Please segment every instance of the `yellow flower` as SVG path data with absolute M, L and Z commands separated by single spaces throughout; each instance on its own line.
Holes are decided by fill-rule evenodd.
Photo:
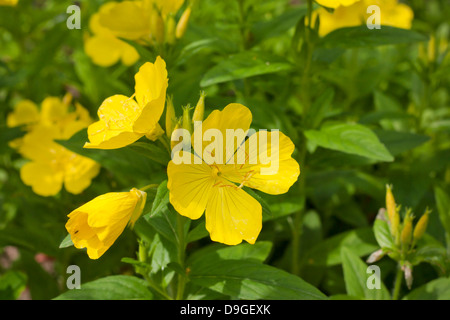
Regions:
M 334 12 L 330 13 L 326 9 L 322 7 L 313 12 L 312 20 L 313 25 L 318 16 L 320 19 L 319 35 L 323 36 L 337 29 L 348 27 L 360 26 L 366 23 L 368 18 L 371 16 L 371 13 L 367 13 L 367 8 L 372 5 L 377 5 L 380 9 L 380 25 L 385 26 L 389 26 L 406 29 L 410 29 L 411 27 L 414 16 L 412 9 L 408 6 L 395 0 L 362 0 L 349 5 L 344 5 L 336 6 Z
M 10 145 L 18 150 L 21 155 L 30 161 L 23 165 L 20 170 L 21 179 L 26 185 L 31 186 L 34 192 L 42 196 L 50 196 L 55 195 L 61 190 L 63 185 L 68 192 L 78 194 L 85 190 L 91 183 L 92 179 L 99 174 L 100 166 L 95 161 L 72 152 L 55 142 L 55 140 L 67 140 L 80 130 L 87 127 L 92 121 L 87 110 L 75 102 L 75 111 L 68 111 L 73 96 L 69 94 L 62 99 L 55 97 L 48 97 L 42 102 L 40 112 L 33 102 L 27 100 L 17 103 L 14 112 L 8 115 L 7 120 L 8 126 L 26 125 L 28 133 L 22 138 L 12 141 Z
M 93 32 L 93 36 L 86 37 L 84 45 L 86 53 L 92 60 L 96 64 L 100 66 L 107 67 L 115 64 L 120 60 L 123 64 L 128 66 L 132 65 L 138 61 L 139 55 L 135 49 L 127 43 L 119 39 L 108 29 L 102 26 L 99 22 L 100 15 L 105 12 L 106 12 L 115 5 L 114 1 L 103 5 L 98 12 L 91 17 L 89 25 L 92 32 Z
M 127 225 L 133 226 L 142 213 L 146 202 L 146 193 L 133 187 L 129 192 L 123 192 L 109 193 L 99 196 L 68 214 L 69 219 L 65 226 L 70 235 L 75 247 L 79 249 L 87 248 L 87 253 L 90 259 L 98 259 L 109 249 L 121 234 Z
M 148 62 L 143 65 L 135 77 L 135 95 L 128 97 L 121 95 L 116 95 L 108 98 L 103 102 L 98 111 L 99 120 L 88 127 L 88 134 L 90 142 L 85 143 L 85 148 L 106 149 L 114 149 L 124 147 L 138 140 L 144 136 L 154 141 L 160 135 L 162 130 L 158 122 L 164 110 L 166 94 L 168 83 L 166 64 L 162 58 L 158 57 L 154 64 Z
M 85 190 L 91 183 L 92 179 L 96 177 L 100 170 L 100 165 L 93 160 L 77 154 L 65 148 L 53 140 L 57 133 L 57 129 L 52 127 L 39 126 L 25 136 L 19 150 L 22 155 L 30 161 L 23 165 L 20 170 L 20 175 L 22 180 L 26 185 L 31 186 L 34 192 L 42 196 L 50 196 L 55 195 L 61 190 L 63 185 L 67 191 L 73 194 L 79 194 Z
M 234 145 L 222 148 L 219 146 L 212 151 L 206 141 L 196 146 L 196 137 L 202 136 L 210 129 L 215 129 L 220 131 L 225 138 L 227 129 L 241 130 L 248 132 L 252 119 L 252 115 L 249 109 L 239 104 L 230 104 L 221 111 L 216 110 L 204 121 L 201 127 L 197 125 L 193 135 L 195 155 L 191 153 L 180 152 L 181 157 L 188 156 L 191 164 L 182 163 L 176 164 L 173 160 L 168 163 L 168 188 L 170 192 L 170 202 L 181 215 L 194 219 L 200 218 L 205 211 L 206 227 L 210 234 L 212 240 L 230 245 L 235 245 L 240 243 L 244 240 L 252 244 L 256 241 L 262 227 L 262 208 L 259 202 L 241 188 L 245 186 L 271 194 L 281 194 L 287 192 L 292 185 L 297 180 L 300 173 L 299 165 L 291 156 L 295 148 L 291 140 L 283 134 L 279 132 L 279 157 L 274 161 L 280 170 L 262 174 L 263 169 L 269 170 L 274 163 L 263 162 L 263 154 L 256 152 L 258 148 L 250 147 L 249 142 L 253 137 L 260 138 L 260 133 L 255 133 L 242 145 L 246 135 L 237 138 Z M 214 157 L 213 153 L 221 154 L 226 161 L 211 162 L 206 156 L 208 152 Z M 268 133 L 267 142 L 260 145 L 260 150 L 270 146 L 273 142 L 271 137 L 273 133 Z M 242 164 L 232 164 L 239 162 L 230 160 L 240 154 L 244 154 L 244 160 Z M 244 153 L 240 153 L 246 145 Z M 197 155 L 203 155 L 201 160 Z M 230 156 L 226 156 L 228 150 Z
M 357 2 L 362 1 L 360 0 L 316 0 L 316 2 L 323 6 L 331 8 L 336 8 L 340 6 L 349 6 Z
M 16 6 L 18 2 L 18 0 L 0 0 L 0 6 Z
M 134 1 L 112 2 L 108 8 L 99 13 L 99 22 L 103 27 L 108 29 L 114 36 L 147 44 L 161 43 L 165 35 L 166 26 L 170 16 L 173 16 L 180 9 L 185 0 L 142 0 L 140 1 Z

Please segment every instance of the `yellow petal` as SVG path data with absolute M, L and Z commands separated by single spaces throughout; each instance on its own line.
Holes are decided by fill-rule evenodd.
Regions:
M 104 101 L 98 111 L 99 121 L 92 124 L 88 127 L 88 135 L 90 142 L 85 144 L 84 148 L 113 149 L 120 148 L 128 145 L 140 139 L 145 134 L 139 134 L 134 132 L 133 127 L 135 120 L 139 115 L 141 110 L 138 104 L 132 99 L 122 95 L 116 95 L 109 98 Z
M 63 181 L 63 176 L 62 172 L 57 171 L 54 167 L 49 164 L 33 162 L 29 162 L 21 167 L 20 174 L 22 180 L 26 185 L 31 186 L 34 192 L 39 195 L 44 196 L 52 196 L 57 194 L 61 190 Z
M 212 173 L 212 169 L 204 163 L 200 164 L 194 164 L 194 156 L 190 153 L 191 160 L 191 164 L 176 164 L 172 161 L 169 162 L 168 169 L 168 188 L 170 191 L 170 202 L 179 214 L 195 220 L 201 217 L 205 210 L 213 186 L 215 182 L 215 178 Z
M 226 163 L 228 159 L 232 156 L 240 144 L 244 141 L 250 127 L 252 120 L 252 115 L 250 109 L 240 104 L 235 103 L 227 105 L 222 111 L 217 110 L 213 111 L 201 125 L 201 132 L 200 127 L 196 127 L 194 131 L 192 143 L 196 153 L 203 156 L 211 153 L 211 145 L 215 143 L 215 140 L 207 142 L 208 138 L 205 138 L 205 134 L 212 129 L 213 133 L 216 129 L 221 134 L 223 141 L 217 145 L 218 148 L 222 147 L 222 158 L 218 155 L 214 155 L 217 159 L 216 163 Z M 241 133 L 238 138 L 233 139 L 234 143 L 227 143 L 227 130 L 231 130 L 240 131 Z M 202 143 L 197 145 L 194 141 L 203 141 Z M 218 150 L 214 150 L 214 152 L 221 152 Z M 200 150 L 199 145 L 203 148 Z M 211 165 L 210 161 L 206 161 Z
M 259 202 L 242 190 L 224 180 L 222 185 L 214 187 L 211 193 L 206 210 L 206 228 L 210 234 L 211 240 L 229 245 L 235 245 L 240 243 L 244 240 L 252 244 L 254 244 L 262 228 L 262 208 Z
M 39 122 L 40 118 L 39 110 L 35 103 L 29 100 L 23 100 L 16 104 L 14 108 L 14 112 L 10 113 L 7 118 L 7 126 L 9 127 L 22 126 L 20 125 L 33 124 Z
M 57 133 L 56 127 L 39 126 L 39 125 L 23 137 L 22 143 L 19 149 L 19 153 L 25 158 L 43 163 L 51 163 L 55 158 L 55 154 L 59 154 L 65 148 L 60 145 L 54 142 L 53 139 Z
M 166 93 L 168 85 L 168 75 L 165 62 L 162 58 L 158 56 L 154 64 L 149 62 L 145 63 L 139 70 L 139 71 L 135 76 L 135 89 L 136 99 L 139 105 L 142 109 L 141 113 L 134 123 L 133 128 L 135 132 L 146 134 L 154 130 L 164 110 L 165 105 Z
M 249 138 L 246 142 L 236 153 L 234 158 L 235 164 L 228 164 L 221 167 L 222 177 L 231 181 L 274 195 L 286 193 L 293 184 L 297 181 L 300 174 L 300 167 L 296 160 L 291 157 L 295 147 L 291 140 L 287 136 L 280 132 L 278 132 L 279 137 L 278 141 L 271 141 L 276 138 L 273 133 L 267 132 L 267 138 L 261 140 L 262 133 L 258 132 L 254 141 L 255 136 Z M 238 159 L 239 151 L 245 152 L 245 164 Z
M 100 66 L 104 67 L 108 67 L 113 65 L 118 62 L 121 56 L 121 52 L 118 47 L 119 40 L 111 36 L 98 35 L 94 35 L 86 40 L 84 46 L 86 54 L 91 58 L 94 63 Z
M 137 40 L 150 35 L 150 15 L 148 11 L 143 9 L 139 1 L 123 1 L 112 6 L 103 12 L 99 12 L 99 21 L 102 26 L 108 29 L 117 37 L 133 40 Z
M 65 189 L 69 192 L 73 194 L 79 194 L 83 192 L 86 188 L 90 186 L 92 179 L 96 177 L 100 171 L 100 165 L 93 160 L 76 154 L 75 153 L 71 153 L 70 161 L 65 162 L 64 183 Z
M 68 105 L 64 103 L 60 98 L 56 97 L 48 97 L 44 99 L 41 105 L 41 120 L 43 124 L 47 125 L 51 125 L 55 122 L 67 115 L 68 111 Z

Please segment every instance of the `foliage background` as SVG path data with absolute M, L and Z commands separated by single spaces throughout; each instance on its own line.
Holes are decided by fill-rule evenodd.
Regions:
M 450 194 L 450 119 L 449 98 L 450 64 L 446 49 L 432 60 L 420 53 L 428 49 L 428 39 L 433 36 L 443 43 L 449 40 L 450 3 L 444 0 L 408 1 L 415 13 L 413 31 L 401 34 L 386 27 L 384 37 L 372 37 L 370 31 L 360 28 L 356 34 L 339 33 L 319 41 L 315 49 L 305 91 L 305 49 L 301 40 L 307 7 L 299 1 L 223 1 L 201 0 L 194 7 L 187 34 L 175 48 L 179 58 L 166 57 L 169 68 L 169 94 L 173 95 L 175 106 L 195 104 L 202 89 L 207 93 L 207 113 L 235 101 L 242 103 L 252 110 L 255 128 L 279 129 L 294 140 L 302 172 L 299 182 L 285 195 L 276 197 L 258 193 L 267 212 L 257 248 L 263 252 L 255 257 L 268 265 L 297 275 L 327 295 L 342 298 L 356 294 L 344 268 L 358 264 L 379 247 L 373 233 L 372 225 L 379 209 L 385 206 L 385 186 L 392 183 L 397 202 L 412 209 L 418 217 L 429 207 L 433 210 L 427 232 L 445 253 L 441 267 L 422 262 L 414 268 L 413 298 L 450 298 L 450 286 L 448 278 Z M 164 167 L 132 149 L 95 154 L 102 167 L 102 172 L 82 195 L 75 196 L 63 191 L 55 197 L 46 198 L 36 195 L 20 181 L 19 168 L 25 162 L 7 143 L 21 132 L 6 128 L 6 117 L 19 100 L 30 99 L 38 104 L 47 96 L 62 96 L 69 90 L 94 118 L 103 99 L 117 93 L 132 95 L 134 76 L 143 61 L 155 59 L 151 50 L 132 68 L 120 64 L 105 68 L 94 65 L 84 51 L 83 44 L 89 18 L 103 2 L 99 0 L 78 1 L 82 8 L 82 30 L 68 30 L 66 25 L 68 1 L 45 0 L 21 0 L 16 8 L 0 7 L 0 249 L 3 253 L 0 268 L 0 298 L 53 299 L 65 291 L 66 268 L 73 263 L 81 267 L 83 284 L 112 275 L 133 275 L 134 265 L 122 261 L 123 257 L 135 258 L 138 250 L 135 231 L 127 230 L 99 261 L 90 261 L 84 251 L 71 248 L 58 249 L 67 232 L 64 227 L 69 212 L 100 194 L 161 182 L 165 179 Z M 214 262 L 214 255 L 199 257 L 199 250 L 225 248 L 204 237 L 188 245 L 187 251 L 194 263 L 196 258 L 206 264 Z M 338 143 L 332 147 L 325 128 L 331 126 L 338 130 L 353 130 L 354 144 Z M 386 257 L 379 261 L 383 283 L 391 290 L 394 281 L 396 262 Z M 155 270 L 170 261 L 170 251 L 162 240 L 163 250 L 152 260 Z M 369 129 L 386 148 L 387 153 L 357 129 L 348 127 L 356 123 Z M 234 292 L 213 288 L 214 293 L 203 293 L 202 298 L 226 298 L 240 296 Z M 80 151 L 85 138 L 81 133 L 65 144 Z M 309 113 L 305 113 L 304 95 L 310 96 Z M 7 256 L 16 249 L 20 256 L 12 262 Z M 149 211 L 156 191 L 149 195 Z M 423 288 L 437 288 L 431 296 Z M 403 285 L 402 297 L 411 292 Z M 239 250 L 249 250 L 245 244 Z M 370 298 L 362 292 L 360 298 Z

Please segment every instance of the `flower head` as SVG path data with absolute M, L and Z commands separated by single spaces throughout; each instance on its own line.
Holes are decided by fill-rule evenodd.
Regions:
M 320 20 L 319 34 L 323 36 L 337 29 L 348 27 L 360 26 L 366 22 L 370 15 L 367 11 L 367 8 L 372 5 L 377 5 L 382 13 L 380 17 L 380 25 L 385 26 L 389 26 L 406 29 L 410 29 L 414 15 L 412 9 L 408 6 L 395 0 L 361 0 L 357 1 L 351 0 L 346 1 L 344 0 L 335 1 L 329 0 L 320 0 L 319 3 L 327 7 L 331 7 L 335 9 L 332 13 L 322 7 L 313 12 L 313 23 L 319 16 Z
M 194 219 L 200 218 L 205 211 L 206 227 L 210 234 L 212 240 L 231 245 L 239 244 L 244 240 L 250 243 L 255 243 L 262 227 L 262 208 L 259 202 L 243 190 L 244 186 L 256 189 L 271 194 L 281 194 L 287 192 L 292 185 L 298 178 L 300 171 L 299 165 L 291 156 L 295 147 L 289 138 L 280 132 L 278 142 L 270 132 L 266 140 L 262 139 L 262 133 L 256 133 L 245 140 L 248 131 L 252 120 L 252 114 L 248 108 L 239 104 L 230 104 L 221 111 L 216 110 L 204 121 L 202 125 L 195 127 L 193 137 L 195 154 L 184 151 L 180 152 L 182 157 L 190 158 L 190 163 L 177 163 L 173 159 L 168 166 L 168 188 L 170 192 L 170 202 L 181 215 Z M 229 129 L 242 133 L 232 138 L 233 142 L 231 147 L 213 143 L 204 142 L 198 144 L 194 141 L 200 136 L 204 138 L 209 129 L 217 130 L 225 137 Z M 272 149 L 271 144 L 279 145 L 277 157 L 270 163 L 264 161 L 267 156 L 262 150 Z M 255 137 L 259 142 L 259 148 L 250 143 Z M 278 170 L 272 169 L 278 166 Z
M 109 2 L 101 6 L 98 13 L 92 15 L 89 23 L 90 29 L 94 35 L 90 36 L 86 36 L 84 46 L 87 54 L 92 60 L 96 64 L 100 66 L 106 67 L 116 64 L 119 60 L 126 66 L 132 65 L 138 61 L 139 55 L 135 49 L 130 45 L 116 37 L 112 31 L 100 24 L 99 20 L 101 14 L 109 11 L 117 3 L 113 2 Z
M 142 213 L 146 202 L 146 193 L 133 187 L 129 192 L 123 192 L 109 193 L 99 196 L 68 214 L 69 219 L 65 226 L 70 235 L 75 247 L 79 249 L 83 248 L 87 248 L 87 254 L 92 259 L 98 259 L 111 247 L 124 230 L 127 225 L 133 226 Z
M 42 196 L 49 196 L 56 195 L 64 185 L 67 191 L 74 194 L 78 194 L 85 190 L 91 183 L 92 179 L 96 177 L 100 170 L 100 165 L 93 160 L 77 154 L 59 144 L 54 140 L 66 140 L 72 137 L 75 133 L 88 126 L 92 121 L 87 110 L 75 102 L 75 111 L 68 110 L 73 96 L 69 94 L 62 99 L 55 97 L 48 97 L 42 102 L 40 110 L 33 102 L 26 100 L 18 103 L 12 113 L 8 115 L 7 124 L 11 127 L 25 125 L 28 132 L 21 138 L 11 141 L 10 145 L 29 161 L 22 166 L 20 170 L 21 179 L 26 185 L 31 186 L 34 192 Z
M 135 77 L 135 95 L 131 97 L 120 95 L 116 95 L 108 98 L 103 102 L 98 111 L 99 120 L 88 127 L 89 142 L 85 144 L 84 148 L 109 149 L 121 148 L 133 143 L 144 136 L 154 141 L 161 132 L 161 128 L 158 122 L 164 110 L 166 95 L 168 84 L 166 65 L 162 58 L 158 57 L 154 64 L 148 62 L 143 65 Z

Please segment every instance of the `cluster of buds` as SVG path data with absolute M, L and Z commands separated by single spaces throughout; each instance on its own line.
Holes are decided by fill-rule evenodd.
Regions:
M 167 137 L 171 140 L 173 133 L 177 131 L 177 129 L 184 129 L 191 134 L 193 133 L 194 127 L 195 122 L 199 121 L 203 121 L 204 117 L 205 107 L 205 100 L 206 94 L 202 91 L 200 94 L 200 99 L 199 99 L 195 108 L 193 108 L 189 105 L 183 107 L 183 113 L 181 117 L 177 118 L 172 98 L 170 96 L 167 101 L 166 116 L 166 131 Z M 172 150 L 177 143 L 178 142 L 172 140 L 171 145 Z M 191 139 L 183 138 L 183 142 L 189 140 L 189 144 Z M 191 117 L 191 111 L 194 109 L 193 115 Z
M 373 263 L 379 260 L 386 254 L 390 257 L 398 262 L 404 273 L 408 288 L 411 288 L 413 279 L 412 272 L 412 263 L 418 241 L 423 238 L 427 227 L 431 211 L 427 208 L 416 224 L 413 223 L 415 218 L 411 209 L 407 207 L 403 219 L 401 217 L 401 206 L 396 204 L 394 196 L 392 192 L 392 187 L 388 185 L 386 192 L 386 208 L 381 209 L 374 224 L 374 232 L 381 249 L 373 253 L 367 260 L 368 263 Z

